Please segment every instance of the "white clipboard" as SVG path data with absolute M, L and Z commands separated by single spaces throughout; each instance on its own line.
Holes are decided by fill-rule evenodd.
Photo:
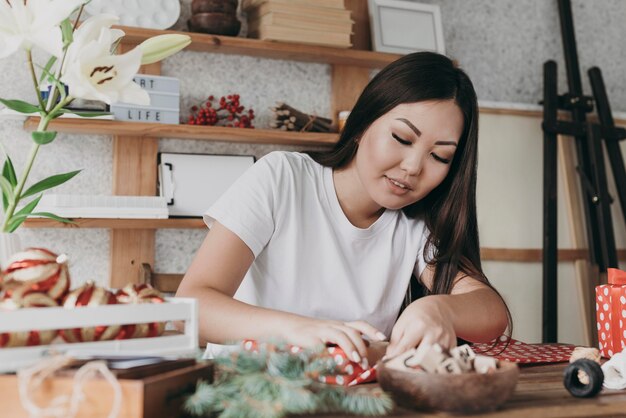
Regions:
M 169 217 L 201 217 L 209 208 L 255 161 L 255 156 L 190 154 L 176 153 L 159 153 L 158 175 L 160 196 L 167 198 Z

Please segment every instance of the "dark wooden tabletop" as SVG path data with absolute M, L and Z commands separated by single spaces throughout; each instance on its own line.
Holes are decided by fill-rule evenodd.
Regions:
M 490 417 L 525 418 L 572 417 L 626 417 L 626 389 L 620 391 L 603 389 L 597 397 L 586 399 L 576 398 L 570 395 L 563 385 L 563 372 L 568 363 L 521 367 L 520 377 L 515 391 L 511 398 L 495 412 L 478 415 Z M 403 417 L 411 416 L 418 417 L 431 417 L 460 416 L 443 413 L 427 413 L 399 408 L 392 416 Z

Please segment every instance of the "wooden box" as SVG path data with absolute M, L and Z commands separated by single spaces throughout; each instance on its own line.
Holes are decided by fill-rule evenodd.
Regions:
M 122 393 L 122 403 L 118 418 L 173 418 L 184 415 L 181 408 L 186 396 L 194 392 L 196 383 L 200 379 L 212 382 L 213 366 L 211 362 L 204 362 L 137 379 L 120 378 Z M 114 392 L 112 387 L 105 379 L 97 378 L 84 382 L 84 397 L 76 416 L 83 418 L 91 417 L 96 418 L 109 416 L 114 400 Z M 20 402 L 17 375 L 0 375 L 0 403 L 2 407 L 0 414 L 3 418 L 26 418 L 30 415 Z M 71 394 L 73 383 L 73 376 L 56 376 L 45 381 L 30 398 L 40 407 L 48 406 L 54 397 Z

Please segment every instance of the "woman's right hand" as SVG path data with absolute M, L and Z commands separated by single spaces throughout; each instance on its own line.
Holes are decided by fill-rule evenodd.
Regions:
M 354 361 L 360 363 L 362 359 L 367 359 L 367 346 L 362 336 L 366 336 L 372 341 L 382 341 L 386 340 L 385 335 L 380 331 L 368 323 L 363 321 L 344 322 L 329 320 L 321 320 L 309 318 L 303 318 L 294 321 L 284 328 L 281 337 L 289 343 L 297 346 L 310 348 L 322 345 L 331 344 L 336 344 Z

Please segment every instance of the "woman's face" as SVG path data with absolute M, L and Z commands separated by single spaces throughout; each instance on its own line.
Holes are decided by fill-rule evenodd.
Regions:
M 374 202 L 382 208 L 393 209 L 400 209 L 422 199 L 443 181 L 450 169 L 450 165 L 456 151 L 458 143 L 463 131 L 464 121 L 462 112 L 453 100 L 444 101 L 426 101 L 399 105 L 375 121 L 365 132 L 359 142 L 357 153 L 353 161 L 359 178 L 365 191 Z

